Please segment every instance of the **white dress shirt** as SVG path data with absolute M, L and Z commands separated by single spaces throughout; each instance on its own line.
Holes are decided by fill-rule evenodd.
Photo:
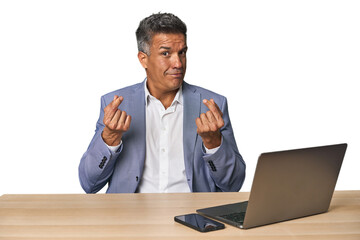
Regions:
M 171 105 L 166 110 L 161 102 L 150 94 L 145 83 L 146 115 L 146 156 L 143 174 L 138 187 L 138 192 L 190 192 L 185 171 L 183 147 L 183 109 L 182 88 L 179 89 Z
M 171 105 L 166 110 L 161 102 L 150 94 L 145 84 L 146 116 L 146 154 L 143 174 L 137 190 L 140 193 L 159 193 L 182 192 L 190 192 L 186 175 L 184 159 L 183 144 L 183 103 L 182 86 L 178 91 Z M 208 149 L 204 146 L 206 154 L 212 154 L 216 152 L 218 148 Z M 122 142 L 117 146 L 108 146 L 113 153 L 121 146 Z

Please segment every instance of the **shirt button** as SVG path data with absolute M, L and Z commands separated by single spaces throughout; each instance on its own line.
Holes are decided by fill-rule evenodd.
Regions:
M 163 147 L 161 150 L 164 154 L 165 150 Z

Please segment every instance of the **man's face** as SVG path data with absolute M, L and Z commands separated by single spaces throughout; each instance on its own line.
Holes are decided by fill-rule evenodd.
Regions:
M 176 91 L 181 85 L 185 76 L 186 66 L 186 53 L 187 49 L 185 36 L 182 34 L 168 34 L 161 33 L 153 35 L 150 47 L 150 56 L 139 52 L 139 59 L 141 63 L 146 70 L 148 82 L 148 87 L 152 95 L 155 89 L 160 94 Z

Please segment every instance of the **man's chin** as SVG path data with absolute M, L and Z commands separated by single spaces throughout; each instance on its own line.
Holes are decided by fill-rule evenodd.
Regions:
M 182 85 L 184 77 L 182 74 L 181 76 L 177 77 L 170 76 L 172 77 L 169 79 L 169 82 L 175 87 L 176 85 L 178 89 L 181 85 Z
M 180 88 L 183 82 L 183 78 L 179 79 L 174 79 L 172 82 L 173 87 L 177 89 Z

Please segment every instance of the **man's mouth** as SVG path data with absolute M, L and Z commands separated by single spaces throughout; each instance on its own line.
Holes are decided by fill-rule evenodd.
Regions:
M 169 74 L 176 77 L 179 77 L 183 76 L 183 73 L 176 73 L 172 74 Z
M 182 71 L 180 72 L 169 72 L 166 74 L 174 77 L 182 77 L 184 74 Z

